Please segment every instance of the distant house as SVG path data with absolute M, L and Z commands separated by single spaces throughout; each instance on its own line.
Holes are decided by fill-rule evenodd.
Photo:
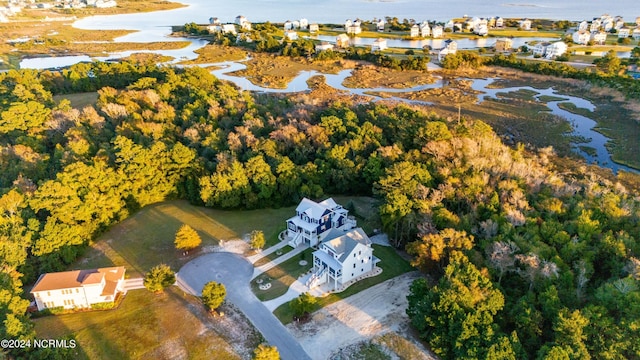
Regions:
M 0 23 L 7 22 L 8 22 L 8 19 L 4 14 L 0 13 Z
M 221 27 L 221 31 L 226 34 L 227 33 L 234 34 L 235 36 L 236 32 L 236 28 L 234 24 L 223 24 Z
M 351 26 L 353 25 L 353 22 L 349 19 L 347 19 L 344 24 L 345 31 Z
M 603 45 L 606 41 L 607 37 L 607 33 L 602 31 L 598 32 L 591 33 L 591 40 L 592 40 L 597 44 Z
M 309 32 L 312 33 L 317 33 L 319 30 L 319 25 L 316 23 L 314 23 L 309 25 Z
M 219 24 L 215 24 L 217 25 L 208 25 L 207 28 L 208 32 L 212 34 L 214 33 L 218 33 L 222 31 L 222 26 Z
M 446 22 L 444 26 L 444 29 L 449 29 L 453 31 L 454 23 L 454 21 L 452 20 L 450 20 Z
M 299 23 L 300 29 L 307 29 L 309 25 L 309 23 L 307 19 L 305 18 L 303 18 L 299 20 Z
M 385 28 L 385 23 L 384 19 L 381 19 L 377 21 L 376 25 L 377 29 L 379 32 L 383 32 Z
M 418 25 L 416 24 L 414 24 L 410 29 L 410 37 L 414 38 L 420 36 L 420 29 Z
M 443 30 L 442 26 L 438 25 L 432 28 L 432 38 L 442 38 L 443 36 Z
M 519 28 L 523 30 L 531 30 L 531 26 L 532 24 L 531 20 L 527 19 L 524 19 L 519 22 Z
M 446 40 L 445 40 L 443 48 L 439 50 L 438 57 L 438 61 L 442 61 L 446 55 L 452 54 L 456 54 L 457 50 L 457 42 L 454 41 L 450 39 Z
M 534 56 L 539 57 L 544 57 L 546 53 L 547 49 L 551 44 L 552 43 L 546 42 L 539 42 L 533 47 L 532 52 Z
M 595 20 L 594 19 L 590 25 L 589 31 L 591 32 L 595 32 L 599 31 L 602 24 L 600 20 L 596 19 Z
M 357 25 L 353 24 L 347 28 L 347 34 L 352 35 L 356 35 L 361 33 L 362 31 L 361 27 Z
M 495 50 L 498 52 L 506 52 L 511 50 L 513 46 L 513 40 L 509 38 L 497 38 L 495 46 Z
M 382 51 L 388 48 L 386 39 L 381 38 L 377 38 L 372 44 L 371 48 L 371 52 Z
M 344 285 L 360 276 L 370 273 L 374 270 L 376 265 L 380 260 L 373 256 L 373 249 L 371 245 L 371 240 L 361 228 L 357 228 L 345 233 L 341 233 L 332 229 L 330 237 L 319 245 L 319 249 L 313 253 L 313 272 L 306 284 L 310 289 L 325 283 L 332 285 L 334 289 Z
M 618 30 L 618 38 L 625 38 L 629 37 L 630 33 L 630 29 L 628 28 L 622 28 Z
M 549 59 L 554 59 L 566 53 L 568 48 L 567 44 L 562 41 L 552 42 L 546 49 L 546 52 L 544 56 Z
M 294 41 L 298 40 L 298 35 L 296 31 L 290 30 L 288 30 L 284 32 L 284 38 L 290 41 Z
M 640 27 L 640 16 L 638 17 L 636 17 L 635 22 L 636 25 Z
M 350 40 L 347 34 L 341 34 L 336 37 L 336 47 L 341 48 L 345 48 L 350 46 Z
M 294 29 L 293 28 L 293 23 L 291 21 L 287 20 L 286 22 L 285 20 L 284 27 L 283 25 L 285 31 L 290 30 Z
M 212 25 L 220 25 L 221 23 L 218 17 L 212 17 L 209 19 L 209 23 Z
M 62 308 L 66 309 L 83 308 L 90 308 L 93 304 L 104 303 L 114 303 L 117 294 L 124 291 L 124 283 L 125 267 L 109 267 L 89 270 L 80 270 L 42 274 L 39 278 L 31 291 L 39 311 L 49 308 Z
M 315 51 L 318 52 L 324 51 L 333 50 L 334 47 L 333 44 L 332 44 L 328 42 L 324 41 L 319 44 L 315 45 Z
M 634 40 L 640 40 L 640 27 L 635 29 L 632 32 L 632 36 Z
M 248 21 L 246 21 L 241 24 L 243 25 L 240 25 L 241 29 L 244 30 L 250 31 L 252 28 L 252 24 Z
M 486 23 L 487 22 L 480 22 L 476 24 L 473 29 L 473 33 L 474 33 L 480 36 L 487 36 L 488 34 L 488 27 Z
M 501 17 L 497 17 L 495 21 L 495 27 L 500 28 L 504 27 L 504 19 Z
M 591 36 L 589 32 L 585 31 L 577 31 L 579 32 L 574 32 L 572 36 L 572 39 L 575 44 L 579 44 L 586 45 L 590 40 Z
M 95 3 L 95 7 L 98 8 L 110 8 L 115 7 L 117 6 L 117 2 L 114 0 L 97 0 Z
M 243 23 L 247 21 L 248 21 L 247 18 L 241 15 L 240 15 L 235 18 L 235 24 L 242 26 Z
M 300 22 L 298 20 L 294 20 L 293 22 L 292 20 L 292 29 L 300 29 Z
M 431 34 L 431 29 L 428 22 L 424 21 L 420 26 L 420 33 L 421 37 L 429 37 Z
M 343 207 L 330 198 L 318 203 L 304 197 L 296 208 L 296 215 L 287 220 L 287 228 L 286 233 L 289 240 L 289 246 L 296 247 L 301 244 L 307 244 L 311 246 L 317 246 L 329 234 L 330 230 L 336 230 L 342 233 L 348 230 L 355 228 L 356 222 L 353 217 L 348 216 L 348 210 Z
M 604 31 L 608 32 L 612 29 L 614 28 L 615 22 L 613 18 L 609 17 L 608 17 L 602 20 L 602 27 L 604 30 Z
M 622 29 L 625 25 L 625 23 L 623 19 L 621 18 L 615 20 L 615 25 L 614 27 L 617 31 L 618 30 Z
M 579 32 L 580 31 L 587 31 L 587 30 L 589 27 L 589 23 L 585 20 L 583 20 L 583 21 L 579 23 L 577 28 Z

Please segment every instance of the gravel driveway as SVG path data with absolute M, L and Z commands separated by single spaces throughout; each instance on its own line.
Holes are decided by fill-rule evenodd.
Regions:
M 287 360 L 300 360 L 311 359 L 299 343 L 281 323 L 256 297 L 250 289 L 250 281 L 254 267 L 242 256 L 231 253 L 219 252 L 203 255 L 191 261 L 181 268 L 177 275 L 179 286 L 196 296 L 201 296 L 201 290 L 207 282 L 214 281 L 224 284 L 227 290 L 227 300 L 238 307 L 261 333 L 269 344 L 277 347 L 282 359 Z

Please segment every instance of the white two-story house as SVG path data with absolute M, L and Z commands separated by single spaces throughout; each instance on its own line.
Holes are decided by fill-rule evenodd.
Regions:
M 286 234 L 289 240 L 289 245 L 296 247 L 301 244 L 305 243 L 311 246 L 317 246 L 321 241 L 325 239 L 330 230 L 346 231 L 356 227 L 356 220 L 352 217 L 348 216 L 348 210 L 339 205 L 331 198 L 318 203 L 306 198 L 303 198 L 296 209 L 296 216 L 287 220 L 287 227 Z
M 306 285 L 311 289 L 317 286 L 327 283 L 335 289 L 362 275 L 369 273 L 374 270 L 375 266 L 380 260 L 373 256 L 373 249 L 371 246 L 371 241 L 362 228 L 357 228 L 344 233 L 334 229 L 330 231 L 329 235 L 326 240 L 321 243 L 318 250 L 313 253 L 313 272 L 310 278 L 306 281 Z
M 79 270 L 42 274 L 31 291 L 35 299 L 38 310 L 61 307 L 66 309 L 83 308 L 90 308 L 93 304 L 109 302 L 114 302 L 118 293 L 123 292 L 124 288 L 124 282 L 125 268 L 121 266 L 86 270 Z

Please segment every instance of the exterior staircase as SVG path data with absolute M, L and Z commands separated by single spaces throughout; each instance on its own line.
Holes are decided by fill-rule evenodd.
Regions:
M 325 276 L 326 268 L 322 268 L 313 273 L 310 278 L 309 278 L 305 284 L 309 289 L 311 289 L 325 282 L 326 282 Z
M 302 243 L 302 233 L 298 233 L 295 237 L 288 242 L 289 246 L 290 246 L 295 249 L 296 247 Z

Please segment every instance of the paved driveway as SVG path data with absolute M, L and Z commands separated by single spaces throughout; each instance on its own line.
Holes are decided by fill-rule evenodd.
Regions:
M 239 255 L 231 253 L 220 252 L 203 255 L 191 261 L 181 268 L 177 276 L 179 286 L 193 294 L 199 296 L 204 285 L 211 280 L 224 284 L 227 290 L 227 300 L 237 306 L 261 333 L 269 344 L 277 347 L 282 359 L 287 360 L 300 360 L 311 359 L 299 343 L 270 311 L 258 300 L 251 290 L 249 283 L 253 273 L 253 266 L 246 259 Z

